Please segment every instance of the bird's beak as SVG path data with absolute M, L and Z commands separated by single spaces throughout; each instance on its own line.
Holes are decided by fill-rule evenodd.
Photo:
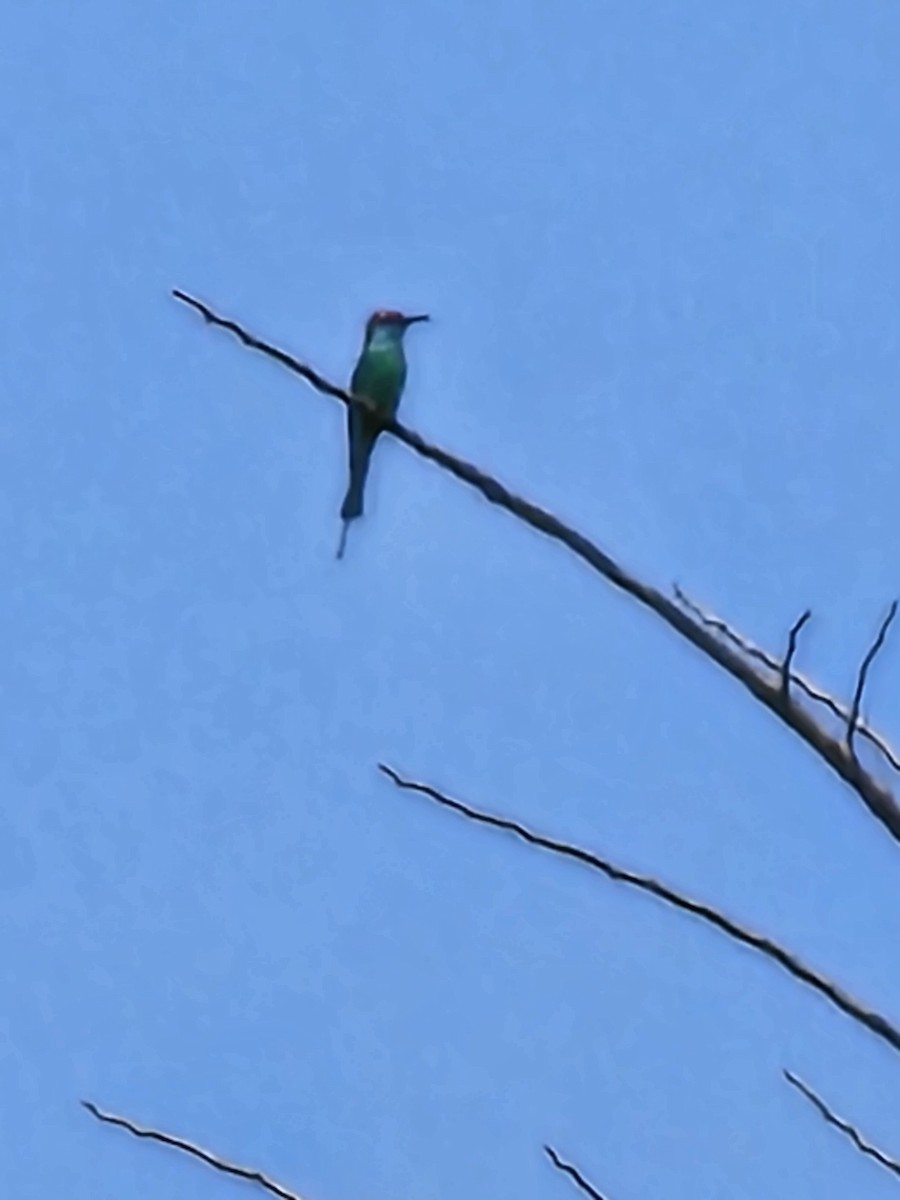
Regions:
M 424 322 L 431 320 L 428 314 L 419 314 L 421 315 L 406 316 L 404 320 L 407 327 L 415 323 Z

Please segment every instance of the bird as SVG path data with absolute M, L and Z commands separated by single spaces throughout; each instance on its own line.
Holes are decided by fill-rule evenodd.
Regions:
M 404 346 L 404 335 L 411 325 L 430 320 L 428 314 L 407 315 L 395 310 L 378 310 L 369 317 L 366 325 L 363 346 L 351 378 L 350 390 L 352 395 L 368 401 L 374 412 L 356 403 L 348 405 L 347 426 L 349 481 L 340 512 L 343 524 L 337 552 L 337 559 L 343 558 L 350 524 L 363 515 L 365 485 L 373 449 L 385 421 L 395 418 L 406 382 L 407 368 Z

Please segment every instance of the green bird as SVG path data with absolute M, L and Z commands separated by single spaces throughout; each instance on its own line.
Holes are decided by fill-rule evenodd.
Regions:
M 381 310 L 374 313 L 367 322 L 363 347 L 352 376 L 350 390 L 353 395 L 366 398 L 376 411 L 372 412 L 357 404 L 349 405 L 347 421 L 349 466 L 349 482 L 340 513 L 343 524 L 337 555 L 340 560 L 344 553 L 349 525 L 363 514 L 365 485 L 374 446 L 382 429 L 382 420 L 395 418 L 406 382 L 407 366 L 404 349 L 404 336 L 410 325 L 429 320 L 428 314 L 407 316 L 397 311 Z

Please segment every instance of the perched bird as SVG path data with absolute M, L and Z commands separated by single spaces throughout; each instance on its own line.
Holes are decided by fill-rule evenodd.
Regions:
M 428 314 L 407 316 L 397 311 L 380 310 L 374 313 L 367 322 L 363 347 L 352 376 L 350 390 L 353 395 L 367 399 L 374 409 L 374 413 L 357 404 L 349 405 L 347 418 L 349 465 L 349 482 L 340 513 L 343 525 L 336 557 L 343 557 L 350 523 L 363 514 L 365 484 L 373 449 L 382 427 L 381 420 L 394 418 L 406 383 L 407 367 L 404 349 L 404 336 L 410 325 L 429 320 Z

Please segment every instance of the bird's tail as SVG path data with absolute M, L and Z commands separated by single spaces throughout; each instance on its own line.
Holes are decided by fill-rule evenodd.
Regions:
M 375 438 L 359 437 L 351 443 L 349 480 L 347 490 L 341 506 L 340 515 L 343 525 L 336 557 L 342 558 L 345 550 L 349 526 L 354 521 L 362 516 L 364 511 L 364 492 Z
M 354 456 L 354 460 L 351 464 L 349 481 L 346 493 L 343 500 L 340 512 L 341 519 L 345 522 L 350 522 L 362 516 L 364 511 L 364 491 L 369 465 L 371 450 L 364 455 Z

